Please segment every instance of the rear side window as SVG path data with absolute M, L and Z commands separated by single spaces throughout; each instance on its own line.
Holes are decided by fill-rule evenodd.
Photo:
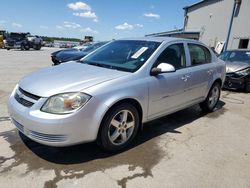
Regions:
M 194 44 L 188 44 L 190 55 L 191 60 L 191 64 L 192 66 L 206 64 L 206 63 L 210 63 L 211 61 L 211 55 L 208 49 L 200 45 Z

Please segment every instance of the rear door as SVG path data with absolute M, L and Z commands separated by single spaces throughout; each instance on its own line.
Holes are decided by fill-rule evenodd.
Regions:
M 206 95 L 209 84 L 210 86 L 209 82 L 211 82 L 213 78 L 213 74 L 215 70 L 215 67 L 211 60 L 211 54 L 209 50 L 204 46 L 199 44 L 193 43 L 187 43 L 187 45 L 189 53 L 189 65 L 191 77 L 188 83 L 189 85 L 187 90 L 189 94 L 190 98 L 190 102 L 193 102 L 203 100 Z

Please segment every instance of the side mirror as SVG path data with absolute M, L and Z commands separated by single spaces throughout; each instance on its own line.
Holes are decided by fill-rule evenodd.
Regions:
M 153 68 L 152 69 L 150 75 L 155 76 L 159 74 L 164 73 L 174 72 L 176 71 L 174 66 L 170 64 L 166 63 L 160 63 L 157 67 Z

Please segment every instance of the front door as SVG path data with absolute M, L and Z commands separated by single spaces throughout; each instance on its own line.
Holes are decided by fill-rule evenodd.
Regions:
M 188 82 L 190 78 L 190 75 L 188 71 L 189 68 L 186 68 L 186 57 L 183 43 L 179 43 L 177 44 L 173 44 L 167 47 L 161 54 L 158 58 L 154 66 L 155 68 L 158 64 L 163 63 L 168 63 L 174 66 L 176 70 L 175 72 L 167 73 L 163 73 L 156 76 L 151 76 L 149 80 L 149 97 L 148 118 L 149 120 L 177 110 L 183 106 L 189 99 L 186 92 L 188 86 Z

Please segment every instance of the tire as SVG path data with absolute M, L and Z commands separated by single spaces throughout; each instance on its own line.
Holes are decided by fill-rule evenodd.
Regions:
M 36 50 L 40 50 L 41 49 L 41 45 L 39 44 L 36 45 L 35 44 L 33 48 Z
M 117 151 L 122 149 L 128 146 L 132 141 L 136 135 L 138 131 L 140 121 L 139 118 L 138 110 L 132 105 L 127 103 L 124 103 L 113 107 L 112 109 L 108 111 L 103 120 L 100 129 L 98 136 L 97 142 L 100 147 L 107 151 Z
M 217 82 L 215 82 L 212 86 L 205 101 L 201 103 L 200 104 L 201 109 L 205 112 L 213 112 L 219 100 L 221 91 L 221 85 Z
M 245 92 L 250 93 L 250 81 L 246 81 L 245 84 Z
M 21 46 L 21 50 L 25 50 L 23 43 Z
M 28 44 L 26 45 L 24 45 L 24 49 L 27 50 L 31 49 L 30 48 Z

